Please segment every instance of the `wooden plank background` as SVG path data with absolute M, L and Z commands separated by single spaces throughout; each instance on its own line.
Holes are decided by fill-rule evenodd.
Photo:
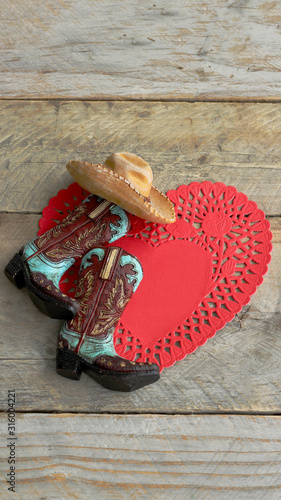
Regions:
M 281 421 L 280 417 L 222 416 L 209 415 L 197 416 L 102 415 L 47 415 L 30 414 L 17 416 L 18 438 L 17 457 L 18 469 L 17 473 L 20 498 L 85 499 L 100 498 L 104 500 L 119 499 L 142 500 L 151 498 L 165 500 L 176 499 L 223 500 L 280 498 L 281 483 L 280 466 L 280 443 Z M 6 442 L 6 420 L 3 414 L 0 420 L 0 431 L 1 443 Z M 19 495 L 8 495 L 4 485 L 0 483 L 1 498 L 17 498 Z M 3 447 L 2 464 L 8 452 Z
M 243 100 L 247 99 L 280 100 L 281 3 L 275 0 L 215 0 L 211 2 L 168 0 L 155 1 L 115 0 L 50 0 L 46 1 L 28 0 L 1 0 L 0 40 L 1 52 L 0 88 L 3 98 L 41 98 L 52 97 L 84 99 L 180 99 Z
M 281 4 L 273 0 L 216 0 L 212 2 L 155 1 L 87 0 L 0 0 L 0 226 L 1 242 L 0 265 L 2 269 L 21 245 L 35 236 L 42 209 L 59 189 L 67 187 L 72 180 L 64 166 L 71 158 L 101 162 L 113 151 L 127 150 L 143 156 L 153 167 L 155 185 L 164 191 L 185 183 L 206 180 L 233 185 L 257 203 L 269 219 L 273 235 L 272 259 L 267 275 L 248 305 L 228 324 L 196 352 L 162 373 L 158 383 L 130 394 L 114 393 L 101 387 L 84 374 L 79 383 L 65 379 L 55 373 L 56 336 L 62 322 L 44 317 L 32 304 L 26 290 L 18 291 L 0 272 L 0 498 L 83 499 L 155 499 L 159 500 L 220 499 L 279 499 L 281 482 L 280 328 L 281 228 L 281 107 L 280 49 L 281 45 Z M 7 491 L 7 390 L 16 390 L 17 462 L 17 482 L 15 495 Z
M 58 190 L 69 185 L 72 179 L 65 169 L 66 162 L 73 159 L 82 159 L 94 162 L 102 162 L 114 151 L 130 151 L 138 154 L 147 160 L 153 168 L 155 185 L 164 191 L 195 181 L 223 182 L 234 186 L 256 202 L 267 215 L 281 215 L 280 165 L 281 161 L 281 108 L 279 104 L 237 103 L 190 103 L 96 102 L 65 102 L 51 101 L 0 101 L 2 140 L 1 145 L 0 210 L 12 212 L 41 212 L 42 208 Z

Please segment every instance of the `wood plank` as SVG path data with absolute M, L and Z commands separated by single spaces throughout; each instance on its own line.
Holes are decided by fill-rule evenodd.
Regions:
M 210 7 L 207 2 L 199 5 L 197 1 L 171 3 L 167 0 L 154 4 L 148 0 L 137 3 L 133 0 L 128 1 L 94 0 L 49 0 L 43 4 L 30 0 L 2 2 L 0 30 L 1 61 L 0 90 L 2 97 L 44 98 L 48 97 L 79 98 L 188 99 L 280 99 L 281 86 L 279 57 L 280 47 L 281 6 L 279 2 L 262 0 L 232 1 L 215 0 Z
M 280 499 L 281 482 L 280 463 L 281 417 L 217 416 L 158 416 L 144 415 L 135 416 L 113 415 L 109 416 L 87 415 L 54 415 L 30 414 L 16 416 L 17 435 L 16 456 L 16 497 L 21 499 L 40 498 L 83 498 L 87 499 L 100 498 L 104 500 L 118 499 L 143 500 L 152 498 L 164 500 L 189 498 L 204 499 Z M 8 450 L 7 445 L 7 415 L 2 414 L 0 420 L 2 457 L 1 461 L 2 477 L 0 484 L 1 498 L 8 498 L 10 494 L 6 481 Z
M 207 180 L 233 185 L 252 199 L 269 215 L 281 215 L 281 145 L 280 141 L 281 127 L 281 107 L 276 104 L 192 103 L 173 103 L 71 102 L 49 101 L 45 102 L 1 101 L 0 105 L 1 113 L 1 124 L 0 211 L 39 212 L 60 189 L 67 187 L 72 180 L 64 166 L 70 159 L 82 159 L 94 162 L 103 162 L 112 151 L 128 150 L 143 156 L 153 167 L 155 185 L 165 191 L 184 183 Z
M 43 315 L 32 303 L 26 288 L 19 291 L 8 281 L 3 272 L 4 268 L 15 253 L 21 248 L 24 243 L 33 239 L 37 233 L 39 216 L 35 215 L 30 216 L 26 215 L 14 215 L 0 214 L 1 245 L 0 268 L 0 298 L 1 302 L 0 315 L 1 331 L 3 343 L 0 347 L 0 358 L 9 359 L 54 359 L 55 353 L 55 342 L 56 336 L 61 324 L 59 320 L 53 320 Z
M 6 410 L 7 389 L 17 389 L 17 410 L 22 411 L 32 411 L 117 412 L 187 413 L 194 412 L 240 412 L 281 413 L 280 390 L 280 378 L 281 325 L 280 316 L 281 250 L 281 218 L 271 218 L 273 235 L 273 251 L 268 273 L 248 305 L 228 324 L 202 347 L 172 367 L 164 370 L 158 383 L 130 394 L 117 394 L 102 388 L 84 374 L 80 382 L 74 382 L 58 376 L 55 372 L 55 361 L 56 335 L 62 323 L 45 317 L 33 306 L 26 291 L 16 289 L 0 272 L 0 355 L 1 361 L 0 382 L 0 409 Z M 9 259 L 20 246 L 35 235 L 38 216 L 25 214 L 1 214 L 1 246 L 0 263 L 2 270 Z

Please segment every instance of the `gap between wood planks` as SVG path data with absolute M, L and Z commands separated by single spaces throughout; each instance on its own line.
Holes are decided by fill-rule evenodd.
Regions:
M 35 212 L 21 211 L 5 211 L 0 209 L 0 214 L 15 215 L 42 215 L 42 211 Z M 280 218 L 281 217 L 281 213 L 279 214 L 265 214 L 265 217 L 268 219 Z
M 45 409 L 40 410 L 32 409 L 30 410 L 16 410 L 16 414 L 21 415 L 29 414 L 58 415 L 64 417 L 68 415 L 90 415 L 95 416 L 118 415 L 122 416 L 131 415 L 142 416 L 140 415 L 150 416 L 200 416 L 204 417 L 213 416 L 242 416 L 265 417 L 269 416 L 277 417 L 281 417 L 281 412 L 259 411 L 214 411 L 210 411 L 206 412 L 202 411 L 186 411 L 168 412 L 160 411 L 154 412 L 150 410 L 146 411 L 142 410 L 140 412 L 132 410 L 128 411 L 100 411 L 102 412 L 84 410 L 70 411 L 72 410 L 65 411 Z M 7 410 L 0 410 L 0 416 L 7 413 Z
M 65 102 L 108 102 L 106 101 L 115 102 L 134 102 L 171 103 L 175 102 L 198 103 L 240 103 L 245 104 L 258 103 L 276 104 L 281 103 L 281 98 L 271 98 L 269 99 L 261 97 L 238 97 L 240 98 L 232 97 L 208 98 L 210 97 L 194 98 L 155 98 L 132 97 L 110 96 L 106 97 L 102 96 L 92 97 L 78 98 L 74 96 L 72 97 L 59 97 L 53 96 L 41 98 L 43 97 L 5 97 L 0 97 L 0 102 L 11 101 L 36 102 L 42 101 Z

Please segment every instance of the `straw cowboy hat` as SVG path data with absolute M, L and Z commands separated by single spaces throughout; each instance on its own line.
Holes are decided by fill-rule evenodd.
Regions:
M 152 185 L 153 176 L 151 168 L 146 161 L 132 153 L 123 152 L 110 155 L 103 164 L 92 164 L 87 162 L 71 161 L 65 166 L 76 182 L 85 189 L 92 193 L 108 200 L 120 206 L 127 211 L 148 221 L 163 224 L 171 223 L 175 222 L 175 214 L 172 202 L 161 192 Z

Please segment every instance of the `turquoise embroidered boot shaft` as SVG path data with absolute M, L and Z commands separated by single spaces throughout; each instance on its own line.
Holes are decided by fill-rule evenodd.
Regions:
M 44 313 L 52 318 L 69 319 L 75 315 L 79 306 L 76 300 L 69 297 L 59 289 L 59 282 L 65 271 L 73 265 L 76 259 L 80 258 L 92 248 L 96 246 L 112 243 L 126 234 L 130 227 L 130 222 L 127 213 L 120 207 L 106 200 L 91 195 L 72 212 L 61 223 L 22 247 L 20 251 L 13 257 L 5 269 L 6 276 L 19 288 L 27 285 L 31 298 L 36 306 Z
M 82 372 L 85 372 L 106 388 L 119 391 L 132 391 L 157 381 L 159 377 L 159 368 L 157 364 L 132 362 L 118 356 L 114 347 L 113 337 L 115 328 L 124 309 L 141 281 L 143 274 L 141 265 L 137 258 L 129 254 L 120 248 L 114 247 L 100 248 L 91 249 L 83 258 L 81 266 L 76 294 L 76 298 L 80 305 L 78 312 L 72 320 L 64 324 L 58 336 L 57 361 L 57 373 L 70 379 L 79 380 Z

